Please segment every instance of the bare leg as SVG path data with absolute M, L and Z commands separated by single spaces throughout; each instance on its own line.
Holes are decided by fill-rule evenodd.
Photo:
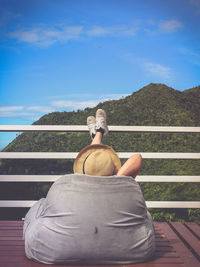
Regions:
M 115 175 L 120 176 L 132 176 L 134 178 L 136 177 L 140 170 L 142 166 L 142 158 L 140 154 L 136 154 L 132 156 L 123 164 L 123 165 L 119 170 L 117 174 Z
M 93 140 L 92 141 L 91 145 L 96 144 L 102 144 L 102 140 L 103 136 L 101 132 L 96 132 L 96 134 Z

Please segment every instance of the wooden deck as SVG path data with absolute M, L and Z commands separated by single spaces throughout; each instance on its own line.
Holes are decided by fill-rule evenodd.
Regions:
M 176 222 L 168 224 L 169 223 L 164 223 L 154 222 L 156 233 L 156 253 L 155 258 L 151 261 L 147 263 L 138 264 L 130 265 L 128 266 L 149 267 L 157 266 L 164 267 L 200 267 L 200 226 L 197 224 L 192 222 L 183 224 Z M 0 221 L 0 267 L 41 267 L 46 265 L 33 262 L 27 259 L 24 252 L 24 242 L 22 239 L 22 235 L 23 221 Z

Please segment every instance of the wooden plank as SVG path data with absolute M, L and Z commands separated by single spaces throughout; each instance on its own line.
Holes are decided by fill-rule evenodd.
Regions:
M 0 262 L 11 262 L 22 261 L 20 260 L 24 261 L 25 260 L 21 257 L 19 256 L 21 255 L 14 255 L 11 257 L 8 255 L 0 255 Z
M 166 263 L 170 264 L 171 263 L 183 263 L 183 261 L 179 258 L 158 258 L 154 260 L 153 259 L 153 263 L 160 263 L 158 264 Z M 11 257 L 7 255 L 0 255 L 0 262 L 14 262 L 22 260 L 23 261 L 22 257 L 15 255 L 14 255 Z
M 163 241 L 163 237 L 161 236 L 156 236 L 156 240 L 157 242 L 162 241 Z
M 176 264 L 180 263 L 184 264 L 183 258 L 182 260 L 180 257 L 174 258 L 169 258 L 160 257 L 156 258 L 149 262 L 154 263 L 161 264 L 166 263 L 170 264 L 175 263 L 173 264 L 177 263 Z
M 0 251 L 6 251 L 19 250 L 24 251 L 24 242 L 22 246 L 18 246 L 14 245 L 4 246 L 5 245 L 0 246 Z
M 171 247 L 170 242 L 168 241 L 156 241 L 157 245 L 160 247 Z
M 25 261 L 20 260 L 20 262 L 6 262 L 6 266 L 5 263 L 0 263 L 0 267 L 44 267 L 49 265 L 47 265 L 43 264 L 29 261 L 30 260 L 23 260 Z M 167 264 L 162 264 L 161 266 L 158 264 L 150 264 L 146 263 L 148 264 L 141 264 L 127 265 L 127 267 L 133 267 L 137 266 L 142 267 L 169 267 L 169 265 Z M 69 265 L 51 265 L 49 266 L 55 267 L 73 267 L 75 266 Z M 170 264 L 170 267 L 185 267 L 184 265 L 180 264 Z M 111 265 L 106 266 L 106 265 L 101 266 L 104 267 L 123 267 L 126 265 L 119 265 L 115 266 Z M 89 267 L 100 267 L 100 265 L 96 266 L 92 265 Z M 78 267 L 88 267 L 90 266 L 86 266 L 82 265 Z
M 0 237 L 13 237 L 22 236 L 23 231 L 22 229 L 12 230 L 11 229 L 7 230 L 1 230 L 0 228 Z
M 144 266 L 150 267 L 151 266 L 167 266 L 171 265 L 169 266 L 183 267 L 182 261 L 180 259 L 176 254 L 175 251 L 172 251 L 172 247 L 168 246 L 165 247 L 159 246 L 160 250 L 157 251 L 156 255 L 156 259 L 145 264 Z M 7 263 L 12 264 L 16 263 L 16 261 L 26 267 L 28 266 L 33 267 L 36 265 L 32 262 L 27 259 L 23 259 L 19 256 L 23 256 L 24 246 L 15 246 L 11 245 L 13 246 L 3 246 L 4 250 L 1 250 L 1 246 L 0 249 L 1 253 L 0 258 L 0 262 L 4 262 L 5 265 L 5 262 L 7 267 Z M 8 228 L 5 232 L 4 236 L 8 238 L 10 237 L 13 238 L 11 234 L 15 235 L 18 230 L 18 229 L 14 229 L 9 231 L 9 229 Z M 166 237 L 161 235 L 163 234 L 157 232 L 157 241 L 158 239 L 161 244 L 163 240 L 166 244 L 167 239 L 163 239 Z M 4 222 L 2 227 L 5 227 L 5 225 L 9 225 L 11 228 L 14 223 L 15 222 Z M 22 229 L 23 228 L 19 229 L 19 237 L 22 235 Z M 22 249 L 20 250 L 16 250 L 16 247 Z M 138 266 L 142 267 L 143 263 L 138 265 Z M 22 227 L 23 222 L 20 223 L 21 227 Z M 33 265 L 30 265 L 30 261 Z M 15 241 L 12 241 L 12 245 L 13 243 Z M 164 248 L 164 250 L 161 249 Z M 39 264 L 38 267 L 40 266 Z M 43 266 L 45 265 L 40 265 Z M 131 265 L 134 266 L 136 265 Z
M 182 223 L 178 222 L 172 222 L 171 224 L 173 228 L 177 231 L 178 234 L 187 244 L 196 254 L 197 255 L 199 260 L 200 260 L 200 240 L 189 231 Z
M 19 230 L 23 229 L 23 226 L 0 226 L 0 231 L 3 230 Z
M 144 264 L 139 264 L 129 265 L 126 267 L 185 267 L 185 265 L 181 263 L 174 263 L 176 264 L 172 263 L 168 264 L 169 263 L 161 263 L 163 264 L 157 263 L 142 263 Z M 125 265 L 121 266 L 117 266 L 120 267 L 124 267 Z
M 2 262 L 0 263 L 0 267 L 43 267 L 48 266 L 48 265 L 31 261 L 27 260 L 23 259 L 25 260 L 18 259 L 18 261 L 16 258 L 16 262 Z M 66 265 L 51 265 L 49 266 L 56 267 L 72 267 L 74 266 Z M 123 267 L 119 265 L 117 266 L 114 267 Z M 96 266 L 89 266 L 92 267 L 98 267 Z M 104 266 L 107 267 L 111 267 L 109 266 Z M 81 266 L 79 267 L 83 267 L 85 266 Z M 180 267 L 182 267 L 181 264 Z M 157 264 L 156 266 L 158 266 Z M 179 265 L 177 266 L 179 267 Z
M 5 266 L 5 262 L 1 263 L 0 262 L 0 267 L 44 267 L 49 265 L 47 265 L 43 264 L 29 261 L 30 260 L 20 260 L 19 262 L 19 260 L 15 262 L 6 262 L 6 264 Z M 66 265 L 51 265 L 49 266 L 55 267 L 70 267 L 68 264 L 68 266 Z M 119 266 L 114 266 L 117 267 L 123 267 L 118 265 Z M 110 266 L 104 266 L 107 267 L 112 267 Z M 79 267 L 83 267 L 85 266 L 81 266 Z M 179 266 L 180 265 L 176 266 L 179 267 Z M 95 266 L 98 267 L 100 266 Z M 156 266 L 158 266 L 157 264 Z M 73 267 L 72 265 L 71 267 Z M 90 267 L 92 267 L 91 265 Z M 181 265 L 180 267 L 182 267 Z
M 3 240 L 7 241 L 5 240 L 9 241 L 10 239 L 12 241 L 19 240 L 20 241 L 22 239 L 21 236 L 2 236 L 4 237 L 0 236 L 0 241 L 5 241 Z
M 174 244 L 171 243 L 172 239 L 168 240 L 168 231 L 165 233 L 160 226 L 161 223 L 154 223 L 156 231 L 156 238 L 157 248 L 156 255 L 155 259 L 151 260 L 150 262 L 144 263 L 139 264 L 129 265 L 129 267 L 134 267 L 138 266 L 143 267 L 174 267 L 185 267 L 184 263 L 184 259 L 180 257 L 175 248 Z M 0 266 L 13 267 L 41 267 L 45 265 L 36 263 L 29 260 L 23 255 L 24 249 L 24 242 L 22 239 L 20 244 L 18 240 L 7 240 L 3 241 L 0 241 Z M 11 227 L 18 225 L 23 226 L 23 222 L 18 223 L 14 221 L 12 222 L 7 221 L 6 223 L 5 221 L 1 224 L 4 228 L 6 225 Z M 11 236 L 8 232 L 15 234 L 19 230 L 17 229 L 10 230 L 6 230 L 5 239 L 8 234 L 7 238 L 11 237 L 12 238 L 16 238 Z M 16 237 L 22 238 L 19 236 L 22 235 L 22 227 L 19 231 L 20 235 Z M 55 267 L 61 265 L 52 265 Z M 164 246 L 160 246 L 160 244 L 164 244 Z M 197 265 L 193 265 L 196 267 Z
M 0 263 L 0 267 L 44 267 L 47 265 L 43 264 L 42 264 L 34 262 L 27 260 L 23 259 L 25 260 L 19 260 L 15 262 L 6 262 L 6 266 L 5 263 L 5 262 Z M 56 265 L 52 265 L 52 267 L 71 267 L 69 266 L 64 266 L 58 265 L 60 266 Z M 82 265 L 81 267 L 83 267 Z
M 194 235 L 198 237 L 199 240 L 200 238 L 200 226 L 197 224 L 193 222 L 185 222 L 185 224 L 188 228 L 188 230 L 189 228 L 191 232 L 192 231 Z
M 20 221 L 11 221 L 3 220 L 5 221 L 0 221 L 0 227 L 1 225 L 4 226 L 6 225 L 7 226 L 11 225 L 9 226 L 20 225 L 24 225 L 24 222 L 19 220 Z
M 156 259 L 157 257 L 168 258 L 179 258 L 179 254 L 178 256 L 176 252 L 161 251 L 159 252 L 156 251 L 155 255 Z
M 22 250 L 0 250 L 0 256 L 24 256 L 24 250 L 20 249 Z
M 156 222 L 155 224 L 158 226 L 168 239 L 170 243 L 183 261 L 187 267 L 196 266 L 194 267 L 199 267 L 200 265 L 199 261 L 198 260 L 187 247 L 183 244 L 181 240 L 177 235 L 171 228 L 167 223 L 162 223 Z
M 0 247 L 3 246 L 11 246 L 9 245 L 16 246 L 24 246 L 24 241 L 22 240 L 13 240 L 15 241 L 11 240 L 0 240 Z
M 161 247 L 163 246 L 157 246 L 156 249 L 156 251 L 161 252 L 159 251 L 163 251 L 170 252 L 175 251 L 175 249 L 171 246 Z M 157 244 L 157 241 L 156 242 Z
M 43 267 L 47 266 L 41 263 L 37 263 L 25 258 L 25 255 L 24 257 L 20 256 L 11 256 L 13 257 L 6 256 L 2 257 L 0 257 L 0 267 Z M 54 267 L 60 267 L 62 266 L 55 265 L 51 265 Z M 64 266 L 63 266 L 61 267 L 66 267 Z

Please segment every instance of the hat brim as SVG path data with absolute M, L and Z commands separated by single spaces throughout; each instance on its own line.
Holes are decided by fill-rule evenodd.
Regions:
M 116 152 L 109 146 L 101 144 L 93 144 L 95 145 L 90 145 L 83 148 L 79 153 L 74 162 L 73 168 L 74 172 L 74 173 L 78 173 L 83 174 L 83 167 L 85 160 L 89 154 L 99 149 L 106 150 L 110 155 L 112 159 L 113 163 L 115 167 L 115 173 L 113 174 L 116 174 L 121 167 L 121 162 Z

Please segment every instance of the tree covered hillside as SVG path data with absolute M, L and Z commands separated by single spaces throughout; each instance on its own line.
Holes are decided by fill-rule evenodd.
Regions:
M 53 112 L 42 117 L 33 125 L 84 125 L 88 116 L 94 115 L 98 108 L 106 109 L 108 125 L 169 126 L 200 126 L 200 86 L 181 92 L 168 87 L 162 84 L 149 84 L 149 85 L 120 100 L 107 101 L 99 104 L 94 108 L 88 108 L 74 112 Z M 104 139 L 104 143 L 110 145 L 118 152 L 126 151 L 127 152 L 200 152 L 200 134 L 175 134 L 123 133 L 109 133 Z M 91 142 L 88 133 L 33 133 L 21 133 L 17 138 L 6 147 L 3 151 L 33 152 L 63 152 L 78 151 Z M 0 165 L 1 174 L 62 174 L 72 172 L 73 160 L 9 160 L 1 160 Z M 146 200 L 200 200 L 200 188 L 199 184 L 191 183 L 143 183 L 141 186 Z M 141 175 L 200 175 L 200 160 L 162 160 L 144 159 Z M 45 196 L 50 184 L 36 183 L 30 187 L 30 183 L 20 184 L 20 188 L 17 184 L 6 184 L 1 187 L 1 196 L 5 199 L 36 199 Z M 200 211 L 191 209 L 185 210 L 151 210 L 154 220 L 169 220 L 178 219 L 193 220 L 198 218 Z

